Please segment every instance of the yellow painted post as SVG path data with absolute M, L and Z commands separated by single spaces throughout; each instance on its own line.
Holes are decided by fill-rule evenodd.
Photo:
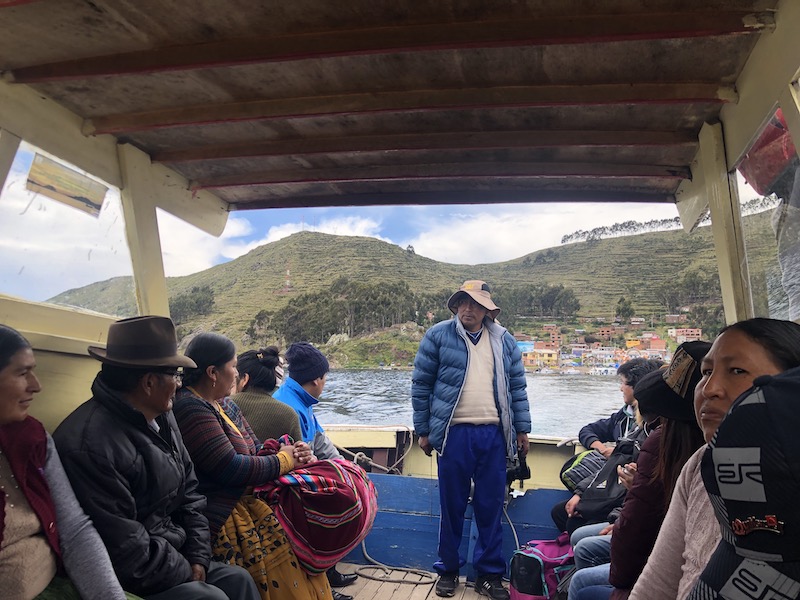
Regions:
M 130 145 L 118 145 L 118 153 L 123 185 L 120 190 L 127 237 L 133 269 L 136 296 L 139 314 L 169 316 L 169 307 L 162 253 L 157 221 L 155 192 L 147 177 L 150 171 L 150 161 L 147 155 Z
M 753 307 L 749 281 L 749 276 L 735 174 L 729 175 L 727 165 L 721 125 L 705 123 L 699 135 L 700 149 L 700 160 L 711 217 L 713 235 L 726 320 L 728 324 L 753 316 Z
M 779 103 L 781 108 L 798 155 L 800 155 L 800 90 L 798 90 L 798 82 L 795 81 L 786 87 L 779 99 Z

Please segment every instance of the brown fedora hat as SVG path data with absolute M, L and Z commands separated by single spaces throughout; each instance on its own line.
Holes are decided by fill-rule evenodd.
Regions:
M 492 301 L 489 285 L 485 282 L 480 280 L 467 280 L 449 299 L 447 305 L 450 310 L 455 314 L 457 313 L 457 303 L 462 297 L 467 296 L 486 309 L 491 320 L 495 320 L 501 309 Z
M 196 368 L 196 363 L 190 358 L 177 353 L 177 339 L 174 324 L 170 318 L 157 316 L 142 316 L 120 320 L 110 325 L 106 347 L 90 346 L 88 350 L 89 354 L 101 362 L 116 366 L 129 367 L 185 367 Z

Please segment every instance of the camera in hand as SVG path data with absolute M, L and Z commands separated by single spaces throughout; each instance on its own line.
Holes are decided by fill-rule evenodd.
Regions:
M 519 480 L 521 486 L 523 480 L 530 479 L 531 477 L 531 472 L 526 461 L 526 457 L 520 457 L 515 465 L 507 467 L 506 476 L 507 485 L 511 485 L 514 481 Z

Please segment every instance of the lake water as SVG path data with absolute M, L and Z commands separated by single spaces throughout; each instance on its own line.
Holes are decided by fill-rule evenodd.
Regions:
M 323 427 L 327 424 L 404 425 L 413 427 L 411 401 L 411 370 L 334 370 L 329 373 L 323 396 L 314 411 Z M 568 437 L 576 436 L 579 429 L 587 423 L 608 416 L 622 406 L 622 397 L 617 378 L 613 376 L 527 374 L 527 393 L 531 404 L 533 434 Z

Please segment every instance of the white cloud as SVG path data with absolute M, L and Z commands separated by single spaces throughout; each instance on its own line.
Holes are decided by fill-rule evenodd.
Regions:
M 130 275 L 132 271 L 118 195 L 110 189 L 100 215 L 96 218 L 76 209 L 25 189 L 25 174 L 14 173 L 9 179 L 0 200 L 0 292 L 35 300 L 44 300 L 66 290 L 120 275 Z
M 365 236 L 390 241 L 380 235 L 380 223 L 374 219 L 350 216 L 324 218 L 313 225 L 301 222 L 287 223 L 270 227 L 265 234 L 258 239 L 244 239 L 253 234 L 257 235 L 250 221 L 245 217 L 230 217 L 222 236 L 215 238 L 163 211 L 159 211 L 159 227 L 162 234 L 162 250 L 164 257 L 165 270 L 168 276 L 184 275 L 200 271 L 226 260 L 231 260 L 243 255 L 259 246 L 279 240 L 298 232 L 307 230 L 345 236 Z
M 489 209 L 484 206 L 475 211 L 465 211 L 449 215 L 446 220 L 437 219 L 426 226 L 415 236 L 400 245 L 412 244 L 416 253 L 439 261 L 466 264 L 492 263 L 516 258 L 537 250 L 559 245 L 563 236 L 579 229 L 585 230 L 629 220 L 645 221 L 654 219 L 671 218 L 677 215 L 676 207 L 670 204 L 656 205 L 627 204 L 623 205 L 575 204 L 542 204 L 538 205 L 499 205 Z
M 220 237 L 212 236 L 172 215 L 159 209 L 158 218 L 165 272 L 167 276 L 181 276 L 201 271 L 221 262 L 247 252 L 249 248 L 243 252 L 231 255 L 230 248 L 242 245 L 238 240 L 253 233 L 252 226 L 245 217 L 229 217 L 225 229 Z
M 378 219 L 356 216 L 337 216 L 325 217 L 311 223 L 287 223 L 276 226 L 270 227 L 266 236 L 257 244 L 271 243 L 301 231 L 312 231 L 343 236 L 365 236 L 390 241 L 380 235 L 381 229 L 381 223 Z

